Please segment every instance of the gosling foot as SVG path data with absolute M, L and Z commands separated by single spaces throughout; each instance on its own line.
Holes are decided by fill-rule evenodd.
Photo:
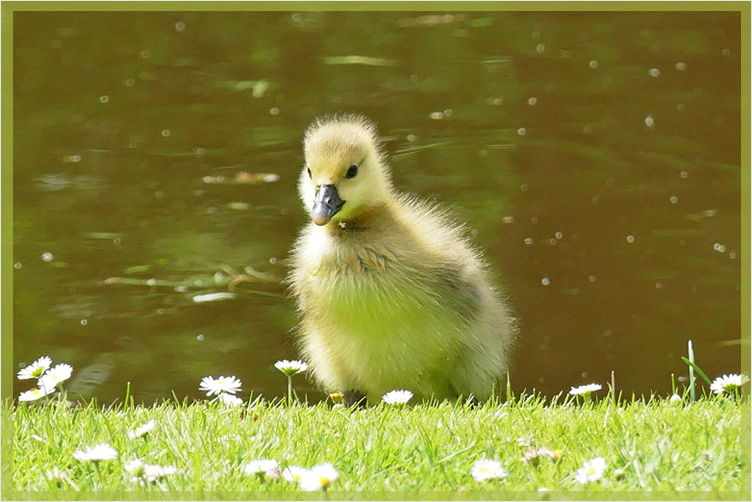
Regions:
M 347 408 L 354 407 L 358 407 L 362 408 L 366 406 L 367 402 L 365 395 L 359 391 L 355 390 L 350 390 L 343 393 L 343 403 Z

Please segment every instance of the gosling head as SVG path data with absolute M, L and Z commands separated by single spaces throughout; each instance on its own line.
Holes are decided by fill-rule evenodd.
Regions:
M 321 226 L 333 222 L 348 222 L 387 202 L 391 192 L 391 182 L 388 169 L 385 165 L 374 125 L 364 117 L 357 115 L 346 115 L 317 119 L 306 131 L 304 142 L 305 163 L 298 184 L 300 196 L 314 223 Z

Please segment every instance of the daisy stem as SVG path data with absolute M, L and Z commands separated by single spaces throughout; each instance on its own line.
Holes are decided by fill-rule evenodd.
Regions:
M 291 375 L 287 375 L 288 381 L 288 406 L 292 406 L 292 379 Z
M 676 390 L 675 379 L 674 373 L 671 373 L 671 377 L 672 395 L 675 394 L 676 394 Z
M 99 466 L 99 462 L 97 461 L 93 461 L 94 466 L 98 474 L 101 486 L 101 489 L 104 490 L 104 480 Z
M 125 398 L 123 402 L 123 409 L 127 409 L 129 402 L 130 392 L 130 388 L 131 384 L 128 380 L 126 387 L 126 391 Z

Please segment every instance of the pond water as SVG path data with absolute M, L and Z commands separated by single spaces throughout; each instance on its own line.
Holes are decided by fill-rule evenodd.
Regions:
M 13 345 L 15 370 L 45 354 L 75 367 L 69 392 L 108 403 L 123 398 L 129 381 L 135 401 L 150 403 L 162 398 L 201 398 L 198 386 L 202 376 L 235 375 L 244 382 L 242 395 L 284 396 L 287 382 L 272 363 L 298 357 L 290 332 L 298 320 L 284 284 L 288 251 L 306 217 L 296 195 L 303 129 L 318 115 L 344 111 L 364 112 L 379 125 L 399 188 L 438 201 L 467 223 L 473 242 L 482 248 L 518 317 L 521 333 L 510 378 L 515 391 L 534 388 L 551 395 L 583 383 L 607 384 L 613 369 L 618 389 L 628 394 L 670 393 L 672 373 L 684 376 L 687 339 L 693 339 L 697 362 L 711 378 L 740 370 L 741 328 L 740 13 L 237 12 L 69 13 L 14 13 L 14 250 Z M 306 379 L 296 376 L 296 390 L 314 400 L 322 397 Z M 15 394 L 32 385 L 15 381 Z

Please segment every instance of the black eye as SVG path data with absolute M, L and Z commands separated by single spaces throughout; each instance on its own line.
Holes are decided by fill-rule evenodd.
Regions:
M 312 178 L 312 174 L 310 168 L 309 169 L 308 167 L 307 172 L 309 176 L 309 178 L 313 179 Z
M 351 165 L 348 169 L 346 174 L 346 178 L 353 178 L 357 175 L 358 171 L 358 166 L 356 165 Z

